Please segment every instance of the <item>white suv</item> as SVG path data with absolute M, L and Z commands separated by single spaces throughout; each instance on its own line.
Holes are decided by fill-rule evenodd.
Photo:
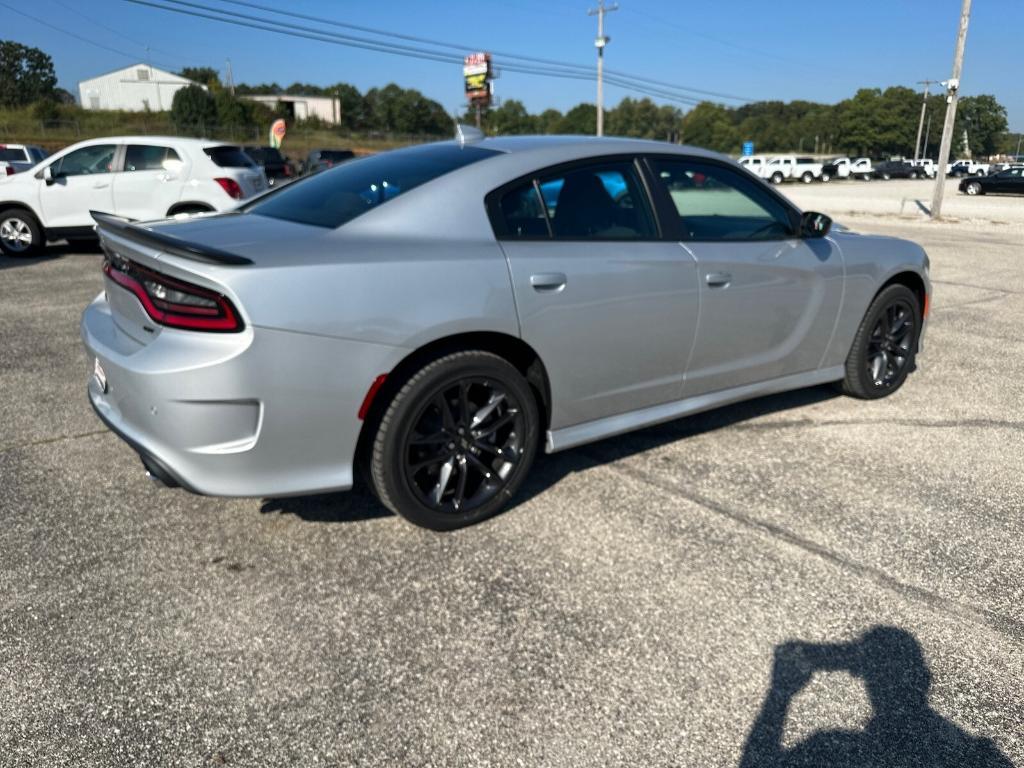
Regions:
M 181 214 L 231 210 L 242 200 L 268 189 L 265 175 L 239 147 L 206 140 L 186 138 L 145 136 L 93 139 L 70 146 L 25 172 L 0 178 L 0 248 L 9 255 L 26 255 L 42 247 L 46 241 L 95 237 L 90 211 L 108 212 L 132 220 L 153 220 Z

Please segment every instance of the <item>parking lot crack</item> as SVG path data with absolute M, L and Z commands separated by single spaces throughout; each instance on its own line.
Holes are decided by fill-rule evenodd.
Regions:
M 797 534 L 782 526 L 752 516 L 700 494 L 660 480 L 646 472 L 617 463 L 609 463 L 610 468 L 634 479 L 650 484 L 668 493 L 684 499 L 744 527 L 803 551 L 868 581 L 903 598 L 925 604 L 937 612 L 989 627 L 1018 641 L 1024 639 L 1024 621 L 952 600 L 927 589 L 902 581 L 880 569 L 857 562 L 812 540 Z
M 100 429 L 86 432 L 68 435 L 61 435 L 27 442 L 4 445 L 0 446 L 0 453 L 21 449 L 28 448 L 55 443 L 68 440 L 73 440 L 106 434 L 111 434 L 108 429 Z

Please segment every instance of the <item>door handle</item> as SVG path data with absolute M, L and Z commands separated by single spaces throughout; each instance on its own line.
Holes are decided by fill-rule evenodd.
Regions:
M 539 273 L 531 275 L 530 279 L 530 283 L 534 290 L 540 292 L 559 292 L 565 288 L 567 281 L 565 273 Z
M 108 182 L 98 182 L 93 185 L 94 190 L 95 189 L 102 189 L 108 187 L 110 183 Z
M 709 287 L 726 287 L 731 283 L 732 275 L 726 272 L 713 272 L 706 275 L 706 282 Z

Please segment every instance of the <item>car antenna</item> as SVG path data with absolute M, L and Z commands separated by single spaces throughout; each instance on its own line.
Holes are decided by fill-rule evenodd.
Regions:
M 483 131 L 479 129 L 462 123 L 456 122 L 455 129 L 455 138 L 460 146 L 481 141 L 485 139 L 486 137 Z

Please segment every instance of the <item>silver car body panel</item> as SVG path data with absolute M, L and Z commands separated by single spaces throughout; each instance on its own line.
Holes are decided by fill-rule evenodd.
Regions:
M 278 496 L 349 488 L 362 423 L 357 414 L 373 381 L 426 344 L 461 334 L 485 332 L 522 340 L 536 351 L 548 375 L 551 400 L 547 448 L 551 452 L 742 399 L 839 379 L 857 326 L 875 293 L 895 273 L 914 272 L 929 290 L 926 255 L 916 243 L 851 233 L 838 226 L 827 239 L 744 243 L 497 241 L 483 202 L 489 192 L 519 177 L 572 160 L 613 155 L 677 155 L 732 162 L 705 150 L 647 141 L 566 137 L 489 139 L 479 144 L 499 154 L 450 172 L 376 207 L 334 230 L 248 214 L 227 214 L 138 225 L 248 257 L 253 263 L 242 267 L 199 262 L 121 238 L 114 231 L 100 230 L 106 247 L 147 267 L 225 294 L 237 308 L 247 327 L 239 334 L 208 334 L 170 329 L 151 322 L 134 295 L 111 283 L 82 315 L 82 341 L 106 373 L 107 391 L 93 380 L 88 396 L 105 421 L 199 492 L 213 495 Z M 537 290 L 537 276 L 564 275 L 564 286 Z M 707 275 L 730 272 L 729 286 L 709 286 Z

